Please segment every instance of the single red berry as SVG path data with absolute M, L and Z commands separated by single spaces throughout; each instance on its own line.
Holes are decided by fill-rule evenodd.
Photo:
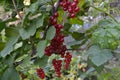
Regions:
M 51 21 L 52 25 L 58 24 L 57 23 L 57 19 L 55 17 L 52 22 Z
M 72 0 L 77 4 L 78 4 L 78 0 Z
M 63 25 L 59 24 L 58 27 L 58 29 L 62 29 L 63 27 Z
M 73 10 L 76 12 L 78 12 L 80 10 L 78 6 Z
M 49 46 L 45 48 L 45 55 L 50 56 L 51 56 L 53 52 L 52 47 L 53 46 Z
M 50 16 L 50 21 L 53 21 L 54 17 L 52 16 Z
M 73 9 L 71 8 L 69 8 L 68 11 L 69 13 L 73 13 Z
M 65 11 L 67 11 L 67 8 L 65 7 L 62 9 Z
M 60 6 L 63 6 L 63 2 L 60 2 Z
M 70 3 L 72 2 L 68 1 L 66 3 L 68 6 L 72 4 Z
M 58 17 L 59 15 L 56 11 L 53 15 L 54 17 Z
M 74 9 L 76 6 L 77 5 L 76 2 L 72 2 L 71 5 L 72 8 Z
M 67 8 L 67 3 L 65 1 L 63 4 L 64 9 L 66 6 Z
M 70 16 L 72 18 L 73 18 L 77 15 L 75 13 L 71 13 Z

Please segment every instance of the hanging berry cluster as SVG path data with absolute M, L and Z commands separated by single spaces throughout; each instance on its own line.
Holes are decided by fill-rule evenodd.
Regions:
M 54 59 L 53 58 L 52 63 L 54 66 L 55 71 L 59 78 L 61 75 L 61 70 L 60 72 L 62 65 L 62 60 L 58 60 Z
M 60 5 L 61 6 L 62 6 L 64 11 L 68 11 L 68 13 L 69 13 L 71 18 L 74 18 L 75 17 L 77 12 L 80 10 L 78 6 L 77 6 L 79 2 L 77 1 L 79 0 L 73 0 L 71 3 L 70 0 L 61 0 Z
M 38 70 L 37 68 L 37 75 L 42 79 L 46 78 L 45 77 L 45 74 L 43 70 L 44 69 L 39 68 Z
M 64 69 L 68 69 L 69 66 L 71 61 L 72 55 L 71 56 L 70 52 L 66 51 L 67 50 L 66 45 L 62 44 L 64 43 L 64 34 L 61 33 L 62 30 L 64 26 L 63 25 L 58 23 L 58 19 L 59 15 L 58 12 L 55 11 L 51 17 L 50 15 L 50 21 L 49 21 L 51 26 L 55 27 L 56 31 L 55 37 L 52 39 L 50 45 L 46 47 L 45 51 L 45 55 L 50 56 L 53 54 L 60 55 L 63 59 L 64 57 L 64 64 L 65 62 Z M 79 7 L 77 6 L 78 2 L 78 0 L 73 0 L 72 2 L 69 0 L 60 0 L 59 6 L 60 5 L 63 9 L 63 10 L 68 12 L 70 16 L 70 18 L 74 18 L 75 17 L 77 12 L 79 11 Z M 52 62 L 53 65 L 56 73 L 58 77 L 61 77 L 61 70 L 62 64 L 62 60 L 53 59 Z M 40 78 L 44 78 L 40 76 L 40 74 L 38 74 Z M 43 76 L 43 72 L 41 72 L 41 76 L 42 74 Z M 43 71 L 42 69 L 41 71 Z

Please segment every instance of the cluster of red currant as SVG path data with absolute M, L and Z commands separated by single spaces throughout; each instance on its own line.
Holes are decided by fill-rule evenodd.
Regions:
M 78 3 L 78 0 L 73 0 L 73 2 L 72 2 L 69 0 L 61 0 L 60 5 L 61 6 L 62 6 L 64 11 L 68 11 L 70 15 L 71 18 L 74 18 L 75 17 L 77 12 L 80 10 L 78 6 L 77 7 Z
M 61 78 L 61 70 L 60 72 L 62 65 L 62 60 L 58 60 L 54 59 L 53 58 L 52 63 L 54 66 L 55 71 L 59 78 L 60 76 Z
M 68 52 L 66 51 L 67 49 L 63 42 L 64 42 L 64 34 L 61 33 L 62 29 L 63 29 L 63 25 L 58 23 L 58 19 L 59 15 L 57 12 L 54 12 L 52 16 L 50 16 L 50 21 L 49 21 L 51 26 L 55 27 L 56 31 L 55 37 L 52 39 L 50 45 L 46 47 L 45 51 L 45 55 L 50 56 L 53 54 L 61 55 L 62 58 L 64 58 L 65 66 L 64 64 L 64 69 L 68 69 L 69 66 L 71 61 L 72 55 Z M 79 7 L 76 5 L 78 4 L 78 0 L 73 0 L 73 2 L 71 2 L 68 0 L 60 0 L 60 6 L 62 6 L 64 10 L 64 11 L 68 11 L 70 15 L 71 18 L 74 18 L 76 16 L 76 12 L 80 11 L 79 10 Z M 52 62 L 53 65 L 56 73 L 58 77 L 61 77 L 61 70 L 62 64 L 62 60 L 59 60 L 53 59 Z
M 69 66 L 71 61 L 72 56 L 68 51 L 65 56 L 64 63 L 65 61 L 65 65 L 64 68 L 67 69 L 68 69 Z
M 45 74 L 42 68 L 38 68 L 40 69 L 37 69 L 37 75 L 42 79 L 46 78 L 45 77 Z

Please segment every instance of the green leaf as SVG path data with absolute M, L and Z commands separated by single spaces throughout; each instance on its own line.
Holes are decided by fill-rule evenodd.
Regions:
M 35 64 L 38 65 L 42 68 L 44 68 L 47 64 L 49 58 L 46 56 L 41 57 L 43 58 L 38 58 L 35 60 Z
M 15 28 L 9 27 L 11 28 L 6 28 L 6 35 L 8 38 L 8 40 L 4 48 L 0 53 L 1 56 L 4 57 L 9 54 L 11 54 L 9 53 L 13 51 L 13 45 L 17 42 L 19 38 L 19 34 L 17 29 Z
M 88 58 L 87 62 L 88 64 L 89 65 L 93 67 L 94 67 L 95 70 L 100 73 L 102 70 L 103 72 L 104 65 L 97 66 L 91 61 L 92 60 Z
M 45 40 L 41 41 L 37 44 L 37 54 L 41 59 L 44 55 L 44 49 L 45 51 L 47 41 Z
M 1 42 L 0 43 L 0 51 L 3 50 L 4 46 L 5 48 L 5 43 Z
M 21 27 L 19 31 L 20 35 L 21 36 L 23 40 L 30 38 L 29 37 L 34 35 L 36 31 L 36 29 L 42 26 L 43 26 L 44 18 L 44 16 L 41 16 L 31 21 L 30 26 L 25 27 L 27 28 L 23 28 Z
M 81 19 L 77 17 L 78 18 L 71 18 L 70 20 L 70 24 L 76 24 L 83 25 L 83 20 L 81 20 Z
M 65 27 L 62 28 L 66 31 L 70 31 L 68 30 L 73 26 L 71 24 L 67 23 L 64 24 Z
M 5 48 L 0 52 L 0 56 L 4 57 L 12 52 L 13 48 L 11 44 L 9 45 L 8 43 Z
M 45 16 L 43 15 L 39 16 L 39 17 L 34 19 L 33 21 L 32 19 L 31 26 L 38 28 L 42 26 L 43 26 Z
M 20 36 L 21 36 L 23 40 L 30 38 L 29 37 L 34 35 L 36 31 L 36 27 L 32 26 L 28 27 L 26 29 L 22 28 L 19 30 Z
M 59 18 L 58 16 L 58 21 L 60 24 L 63 20 L 63 16 L 65 19 L 67 17 L 63 10 L 58 10 Z
M 82 6 L 85 2 L 85 0 L 80 0 L 78 6 L 81 7 L 82 7 Z
M 37 10 L 39 6 L 38 7 L 38 2 L 36 2 L 32 4 L 31 5 L 29 9 L 29 10 L 31 13 L 35 13 Z
M 97 66 L 100 66 L 105 63 L 113 57 L 111 51 L 108 49 L 100 49 L 99 46 L 95 46 L 97 45 L 90 47 L 90 48 L 87 52 L 89 56 L 89 57 L 93 63 Z
M 14 57 L 16 56 L 10 55 L 12 56 L 7 56 L 3 59 L 2 60 L 3 64 L 7 65 L 8 66 L 12 66 L 14 62 Z
M 103 19 L 98 22 L 98 26 L 105 28 L 111 27 L 112 28 L 118 24 L 113 21 L 114 20 L 108 19 Z
M 76 40 L 80 40 L 84 39 L 84 33 L 73 32 L 72 35 L 72 37 Z
M 119 36 L 120 32 L 120 31 L 114 27 L 110 26 L 112 27 L 100 28 L 96 29 L 92 34 L 92 39 L 93 43 L 101 45 L 100 46 L 100 47 L 105 48 L 116 49 L 119 43 L 119 39 L 120 35 Z
M 48 30 L 47 32 L 46 39 L 51 40 L 54 38 L 56 31 L 56 30 L 52 25 Z
M 22 62 L 22 64 L 19 64 L 21 65 L 19 66 L 26 67 L 30 66 L 30 62 L 31 56 L 29 55 L 25 57 L 24 58 Z
M 38 0 L 39 4 L 41 5 L 51 2 L 51 0 Z
M 20 80 L 20 77 L 18 73 L 14 67 L 12 67 L 14 66 L 10 67 L 7 69 L 6 70 L 3 74 L 1 78 L 0 76 L 0 80 Z
M 6 27 L 5 22 L 3 22 L 0 18 L 0 32 Z

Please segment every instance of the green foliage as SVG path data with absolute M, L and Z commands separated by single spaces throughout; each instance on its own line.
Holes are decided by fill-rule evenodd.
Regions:
M 114 80 L 112 79 L 117 80 L 119 80 L 120 78 L 120 69 L 118 68 L 115 68 L 111 69 L 111 71 L 107 71 L 107 70 L 102 72 L 99 76 L 98 74 L 98 80 Z
M 23 40 L 30 38 L 29 37 L 34 35 L 36 31 L 36 29 L 43 26 L 44 18 L 44 16 L 41 16 L 36 19 L 33 20 L 33 22 L 32 20 L 28 26 L 25 27 L 27 28 L 23 28 L 21 25 L 19 30 L 20 36 L 21 36 Z
M 119 27 L 120 27 L 119 24 L 116 23 L 110 20 L 101 20 L 98 24 L 98 29 L 95 30 L 92 35 L 92 39 L 95 44 L 99 44 L 102 48 L 105 48 L 116 49 L 120 42 L 119 39 L 120 36 L 118 35 L 120 34 Z
M 91 61 L 97 66 L 101 66 L 102 65 L 112 58 L 112 54 L 110 50 L 108 49 L 100 49 L 99 46 L 98 46 L 94 45 L 96 46 L 91 46 L 87 52 Z
M 0 77 L 0 80 L 20 80 L 20 77 L 18 73 L 14 67 L 12 66 L 8 68 L 7 68 L 4 73 L 2 77 Z
M 48 57 L 44 55 L 45 51 L 45 48 L 49 45 L 51 41 L 54 37 L 56 33 L 56 29 L 52 26 L 51 26 L 49 22 L 49 18 L 53 13 L 54 12 L 53 8 L 54 3 L 58 0 L 30 0 L 31 2 L 29 6 L 24 5 L 23 2 L 25 0 L 16 0 L 15 2 L 18 10 L 16 11 L 14 6 L 12 0 L 1 0 L 0 5 L 0 6 L 4 7 L 5 10 L 5 19 L 2 19 L 0 14 L 0 80 L 39 80 L 39 78 L 36 73 L 36 70 L 38 67 L 43 68 L 46 73 L 46 80 L 68 80 L 68 79 L 72 80 L 76 80 L 79 78 L 83 78 L 83 79 L 91 77 L 91 75 L 96 74 L 94 75 L 98 76 L 98 80 L 113 80 L 110 78 L 113 78 L 117 80 L 119 79 L 119 68 L 114 70 L 110 69 L 113 72 L 107 71 L 109 72 L 105 72 L 102 70 L 107 70 L 105 67 L 109 61 L 110 60 L 115 56 L 118 60 L 119 58 L 119 50 L 116 55 L 114 50 L 116 50 L 120 44 L 120 23 L 117 23 L 116 19 L 113 17 L 107 12 L 108 16 L 112 18 L 113 19 L 106 18 L 108 19 L 102 19 L 96 24 L 95 25 L 90 21 L 93 25 L 91 28 L 85 29 L 82 26 L 87 23 L 81 18 L 85 16 L 85 15 L 90 16 L 95 14 L 93 12 L 93 14 L 88 12 L 91 7 L 90 6 L 91 2 L 93 1 L 84 0 L 80 0 L 79 7 L 80 7 L 80 11 L 76 16 L 76 18 L 69 18 L 69 15 L 66 11 L 65 13 L 61 7 L 58 8 L 59 17 L 58 15 L 58 23 L 59 23 L 65 26 L 61 32 L 62 33 L 64 33 L 66 40 L 64 44 L 67 48 L 67 50 L 71 50 L 71 52 L 73 55 L 72 61 L 69 69 L 64 71 L 62 66 L 62 77 L 58 78 L 53 74 L 54 70 L 52 64 L 52 59 L 55 58 L 57 59 L 61 56 L 55 55 L 51 55 L 53 56 Z M 98 13 L 93 18 L 105 11 L 100 10 L 104 7 L 100 8 L 92 7 L 94 10 L 92 11 L 98 10 Z M 23 15 L 21 15 L 22 19 L 18 19 L 14 16 L 18 16 L 18 11 L 23 11 Z M 75 28 L 73 27 L 77 27 L 75 32 L 72 28 Z M 62 65 L 66 64 L 63 61 Z M 97 3 L 98 1 L 96 1 L 92 3 Z M 64 60 L 65 59 L 61 58 L 60 59 L 64 61 Z M 6 16 L 10 17 L 6 19 Z M 72 37 L 72 41 L 70 38 L 68 37 Z M 103 0 L 99 1 L 101 3 L 101 2 Z M 106 10 L 105 7 L 104 10 Z M 98 73 L 101 72 L 101 74 Z M 19 24 L 14 24 L 17 23 Z
M 0 32 L 6 27 L 5 22 L 3 22 L 0 18 Z
M 17 42 L 19 38 L 19 34 L 17 29 L 15 28 L 11 28 L 13 27 L 9 28 L 6 28 L 5 32 L 6 30 L 6 36 L 8 39 L 6 43 L 6 46 L 5 47 L 0 53 L 1 56 L 4 57 L 9 54 L 13 51 L 13 45 Z
M 76 24 L 83 25 L 83 21 L 77 17 L 77 18 L 70 19 L 70 23 L 72 24 Z
M 38 65 L 42 68 L 46 67 L 48 61 L 48 57 L 46 56 L 41 57 L 43 58 L 38 58 L 35 60 L 35 64 Z
M 41 41 L 39 41 L 37 45 L 37 54 L 41 59 L 44 55 L 44 53 L 46 46 L 47 41 L 45 40 Z
M 72 35 L 72 37 L 76 40 L 82 40 L 84 37 L 84 33 L 73 32 Z

